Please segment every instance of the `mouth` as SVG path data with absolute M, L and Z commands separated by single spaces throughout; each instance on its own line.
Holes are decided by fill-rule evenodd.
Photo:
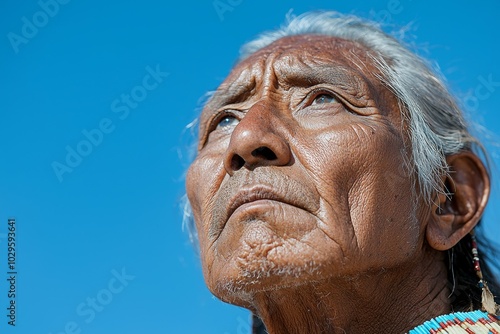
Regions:
M 305 184 L 288 176 L 278 173 L 272 174 L 255 174 L 244 177 L 234 177 L 229 179 L 220 189 L 215 197 L 214 208 L 211 212 L 208 235 L 213 241 L 217 240 L 229 220 L 239 208 L 263 204 L 264 205 L 270 205 L 272 201 L 289 205 L 315 215 L 319 209 L 319 194 Z
M 231 199 L 228 206 L 226 220 L 230 218 L 237 209 L 246 204 L 258 201 L 265 200 L 270 200 L 280 202 L 295 206 L 299 206 L 292 201 L 288 200 L 284 197 L 267 187 L 258 185 L 248 189 L 244 189 L 236 193 Z

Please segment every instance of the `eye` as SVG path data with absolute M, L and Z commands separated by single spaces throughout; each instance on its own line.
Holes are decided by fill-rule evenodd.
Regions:
M 239 121 L 236 117 L 229 115 L 225 115 L 217 124 L 216 129 L 219 130 L 224 130 L 229 128 L 234 127 L 239 123 Z
M 333 103 L 338 102 L 334 96 L 330 94 L 324 93 L 320 93 L 322 94 L 317 95 L 312 102 L 311 105 L 324 104 L 329 103 Z

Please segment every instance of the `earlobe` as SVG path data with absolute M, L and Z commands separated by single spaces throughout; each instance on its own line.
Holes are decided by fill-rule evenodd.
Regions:
M 442 193 L 438 194 L 430 219 L 427 225 L 426 236 L 428 242 L 434 249 L 442 251 L 450 249 L 456 244 L 476 226 L 480 219 L 486 206 L 490 191 L 490 184 L 488 172 L 480 159 L 473 152 L 465 151 L 447 157 L 447 161 L 449 168 L 449 174 L 444 179 Z

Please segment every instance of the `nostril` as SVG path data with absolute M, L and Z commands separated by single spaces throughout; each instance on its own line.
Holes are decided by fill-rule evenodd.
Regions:
M 240 169 L 244 166 L 245 162 L 245 160 L 241 157 L 238 155 L 236 154 L 232 157 L 231 162 L 231 169 L 234 171 L 236 171 Z
M 262 146 L 252 151 L 252 156 L 259 158 L 261 158 L 267 160 L 276 160 L 277 158 L 276 154 L 270 149 L 268 147 Z

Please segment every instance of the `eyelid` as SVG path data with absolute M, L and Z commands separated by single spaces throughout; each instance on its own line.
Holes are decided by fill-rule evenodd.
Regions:
M 311 87 L 310 90 L 299 104 L 300 109 L 304 108 L 311 107 L 321 108 L 321 105 L 315 106 L 311 105 L 315 98 L 322 94 L 332 95 L 335 99 L 344 109 L 350 113 L 360 115 L 368 115 L 377 113 L 375 109 L 365 106 L 356 105 L 355 98 L 347 93 L 342 93 L 338 92 L 341 88 L 336 88 L 329 85 L 322 84 Z
M 237 110 L 231 109 L 225 109 L 215 113 L 208 122 L 207 132 L 209 133 L 213 131 L 217 128 L 218 124 L 224 117 L 228 116 L 232 116 L 236 118 L 237 119 L 239 119 L 237 115 L 236 114 Z
M 208 139 L 208 136 L 216 129 L 218 124 L 224 117 L 228 116 L 232 116 L 239 120 L 241 118 L 237 116 L 238 110 L 234 109 L 227 108 L 225 109 L 219 110 L 213 113 L 213 115 L 207 120 L 206 124 L 202 139 L 201 141 L 202 143 L 201 147 L 204 147 Z
M 360 95 L 353 95 L 353 93 L 340 87 L 326 83 L 322 83 L 309 87 L 309 91 L 299 104 L 299 108 L 316 107 L 308 105 L 321 93 L 331 94 L 344 109 L 350 113 L 363 116 L 375 115 L 380 113 L 375 104 L 372 98 L 366 95 L 358 96 Z M 309 100 L 309 104 L 305 104 L 308 102 Z
M 344 99 L 340 98 L 338 93 L 337 93 L 331 89 L 322 86 L 314 88 L 309 92 L 307 94 L 300 104 L 302 108 L 303 107 L 309 107 L 317 97 L 324 94 L 326 95 L 330 95 L 335 99 L 337 103 L 340 103 L 344 105 Z

